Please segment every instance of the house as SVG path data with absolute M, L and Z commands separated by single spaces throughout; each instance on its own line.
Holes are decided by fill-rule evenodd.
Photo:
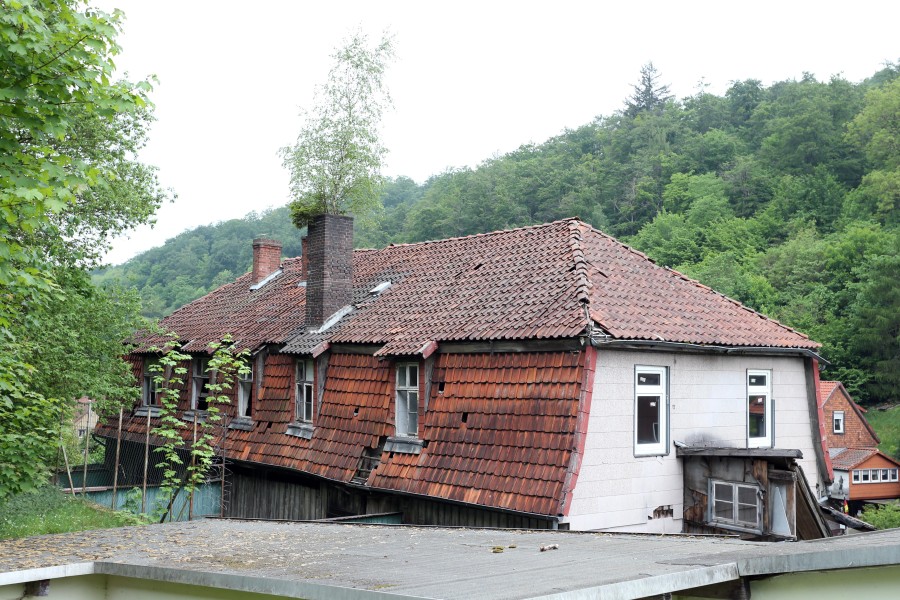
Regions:
M 880 439 L 865 417 L 866 409 L 854 402 L 845 387 L 839 381 L 820 381 L 819 397 L 826 425 L 826 441 L 832 457 L 848 448 L 877 448 Z
M 850 512 L 856 513 L 865 502 L 882 501 L 900 498 L 899 462 L 877 450 L 880 439 L 865 417 L 866 410 L 854 402 L 846 389 L 839 381 L 820 381 L 820 403 L 825 422 L 830 425 L 826 428 L 826 441 L 833 468 L 832 485 L 829 489 L 829 495 L 832 499 L 849 503 Z
M 229 468 L 226 516 L 310 519 L 377 513 L 401 513 L 405 523 L 657 532 L 724 530 L 761 539 L 797 538 L 799 528 L 826 535 L 813 506 L 830 482 L 818 401 L 818 343 L 668 268 L 576 219 L 466 237 L 353 251 L 351 218 L 327 215 L 311 223 L 302 258 L 282 259 L 277 241 L 255 240 L 253 271 L 174 312 L 161 325 L 175 332 L 192 359 L 177 409 L 186 424 L 204 413 L 209 345 L 228 334 L 252 354 L 252 375 L 236 383 L 219 443 Z M 163 339 L 147 335 L 130 356 L 136 378 L 144 384 L 143 402 L 123 422 L 124 455 L 139 456 L 160 408 L 147 369 Z M 120 465 L 120 481 L 139 482 L 143 462 Z M 119 437 L 114 423 L 106 423 L 99 432 L 111 440 Z
M 201 521 L 39 536 L 16 540 L 0 540 L 0 599 L 44 597 L 49 600 L 180 599 L 210 600 L 303 598 L 309 600 L 405 600 L 427 598 L 438 600 L 527 600 L 751 598 L 755 600 L 864 598 L 894 599 L 900 584 L 900 529 L 787 544 L 762 544 L 718 536 L 643 536 L 579 532 L 271 522 L 214 519 Z

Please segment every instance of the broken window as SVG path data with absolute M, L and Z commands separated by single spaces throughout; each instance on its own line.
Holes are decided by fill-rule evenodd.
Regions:
M 247 418 L 252 418 L 254 391 L 253 364 L 251 363 L 249 370 L 245 373 L 238 375 L 238 417 Z
M 771 371 L 765 370 L 748 370 L 747 375 L 747 423 L 748 447 L 773 447 L 771 381 Z
M 648 367 L 638 366 L 635 372 L 635 401 L 634 452 L 636 456 L 657 455 L 666 454 L 668 450 L 668 412 L 667 389 L 667 369 L 663 367 Z
M 211 378 L 211 372 L 209 368 L 209 359 L 205 357 L 198 357 L 193 360 L 193 382 L 191 410 L 206 411 L 208 408 L 208 400 L 209 392 L 208 388 Z
M 418 404 L 419 390 L 418 363 L 405 363 L 397 366 L 396 379 L 396 435 L 400 436 L 417 437 L 418 431 Z
M 755 486 L 741 483 L 714 480 L 710 480 L 710 521 L 719 524 L 729 525 L 752 530 L 760 531 L 760 513 L 759 488 Z
M 158 360 L 148 358 L 144 360 L 143 369 L 142 398 L 142 405 L 157 407 L 161 406 L 161 396 L 162 388 L 155 379 L 162 374 L 157 368 Z

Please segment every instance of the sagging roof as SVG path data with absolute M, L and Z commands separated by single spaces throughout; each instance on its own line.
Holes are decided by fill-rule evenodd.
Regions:
M 378 250 L 354 251 L 354 308 L 327 336 L 332 343 L 381 344 L 380 355 L 414 355 L 433 342 L 572 338 L 595 326 L 614 339 L 659 341 L 705 345 L 813 349 L 820 346 L 802 334 L 760 314 L 675 271 L 655 265 L 649 258 L 575 218 L 547 224 L 430 242 L 394 245 Z M 241 347 L 252 349 L 266 343 L 287 344 L 283 351 L 305 353 L 314 345 L 304 329 L 305 297 L 299 258 L 282 261 L 282 274 L 253 291 L 249 273 L 182 308 L 163 320 L 163 327 L 177 332 L 187 352 L 200 352 L 229 332 Z M 145 351 L 160 339 L 145 337 L 137 351 Z M 377 295 L 369 292 L 386 281 L 391 286 Z

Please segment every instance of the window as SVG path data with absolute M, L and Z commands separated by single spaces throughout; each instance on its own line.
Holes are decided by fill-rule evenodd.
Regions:
M 254 394 L 254 389 L 253 366 L 251 362 L 250 369 L 247 373 L 238 375 L 238 418 L 251 418 L 252 414 Z
M 852 479 L 853 483 L 867 483 L 890 482 L 894 482 L 898 481 L 898 468 L 890 469 L 860 469 L 852 471 Z
M 748 370 L 747 375 L 747 385 L 748 447 L 771 447 L 773 437 L 771 385 L 771 371 L 765 370 Z
M 313 360 L 298 360 L 296 371 L 295 421 L 312 423 L 314 412 L 314 364 Z
M 668 453 L 668 412 L 667 389 L 667 369 L 663 367 L 646 367 L 638 366 L 635 372 L 635 411 L 634 434 L 634 452 L 636 456 L 659 455 Z
M 209 408 L 207 399 L 209 395 L 207 387 L 210 382 L 209 358 L 195 358 L 193 361 L 193 382 L 191 410 L 205 411 Z
M 710 480 L 710 521 L 720 524 L 729 525 L 747 529 L 760 530 L 760 517 L 759 488 L 753 485 L 722 481 Z
M 396 436 L 418 437 L 418 398 L 419 394 L 418 379 L 418 364 L 401 364 L 397 366 L 396 391 Z
M 834 411 L 833 416 L 833 432 L 837 434 L 844 434 L 844 411 Z
M 155 359 L 145 359 L 143 369 L 142 396 L 142 406 L 153 406 L 157 407 L 161 406 L 161 393 L 162 389 L 155 379 L 163 373 L 153 369 L 159 364 Z

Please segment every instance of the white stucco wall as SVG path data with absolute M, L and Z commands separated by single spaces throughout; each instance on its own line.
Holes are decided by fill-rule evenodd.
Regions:
M 654 532 L 680 532 L 683 508 L 681 460 L 676 459 L 673 440 L 692 445 L 747 447 L 746 426 L 746 369 L 771 369 L 775 447 L 801 450 L 804 458 L 799 461 L 814 492 L 818 477 L 812 437 L 803 358 L 714 355 L 600 349 L 597 353 L 594 387 L 584 455 L 567 521 L 572 529 L 595 529 Z M 669 451 L 667 456 L 635 457 L 633 442 L 634 396 L 634 365 L 669 367 L 670 421 Z M 672 518 L 651 518 L 656 508 L 672 506 Z

